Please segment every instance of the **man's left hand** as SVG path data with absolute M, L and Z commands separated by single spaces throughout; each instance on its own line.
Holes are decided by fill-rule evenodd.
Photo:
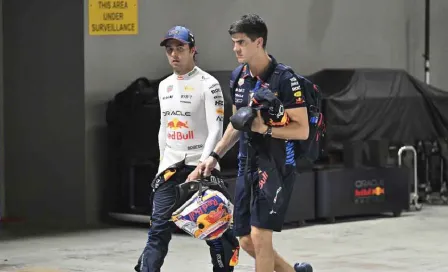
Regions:
M 263 134 L 267 131 L 268 127 L 265 123 L 263 117 L 262 119 L 260 111 L 257 111 L 257 116 L 253 121 L 251 126 L 251 130 L 258 133 Z

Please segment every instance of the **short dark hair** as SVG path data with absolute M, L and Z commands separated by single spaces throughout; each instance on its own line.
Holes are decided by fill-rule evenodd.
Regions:
M 194 42 L 192 45 L 192 43 L 188 43 L 189 49 L 190 50 L 192 50 L 195 46 Z M 196 58 L 198 53 L 197 52 L 195 47 L 195 51 L 193 57 L 193 59 L 196 63 Z
M 263 19 L 259 15 L 255 14 L 245 14 L 238 20 L 232 23 L 228 31 L 230 35 L 238 33 L 244 33 L 253 41 L 260 37 L 264 38 L 263 39 L 263 48 L 266 48 L 268 30 L 266 25 Z

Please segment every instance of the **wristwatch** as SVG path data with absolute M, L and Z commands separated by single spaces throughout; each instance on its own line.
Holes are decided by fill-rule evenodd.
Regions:
M 221 158 L 220 157 L 216 152 L 212 151 L 209 156 L 213 157 L 214 158 L 219 162 Z
M 268 127 L 264 134 L 262 135 L 266 136 L 270 136 L 271 138 L 272 134 L 272 128 L 273 127 L 269 126 Z

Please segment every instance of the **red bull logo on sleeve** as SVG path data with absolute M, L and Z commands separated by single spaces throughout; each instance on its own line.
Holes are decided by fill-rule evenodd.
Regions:
M 194 139 L 194 133 L 191 129 L 185 132 L 185 129 L 189 129 L 188 121 L 182 121 L 176 118 L 174 118 L 167 123 L 167 127 L 173 130 L 167 133 L 167 138 L 173 140 L 185 140 Z M 182 131 L 177 131 L 180 130 Z

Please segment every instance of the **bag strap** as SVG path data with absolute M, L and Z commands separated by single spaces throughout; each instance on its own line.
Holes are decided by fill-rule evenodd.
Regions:
M 274 88 L 271 86 L 273 86 L 278 89 L 279 85 L 280 79 L 283 73 L 287 71 L 289 71 L 293 74 L 295 74 L 291 67 L 288 66 L 281 63 L 278 63 L 272 75 L 271 80 L 270 88 Z M 230 92 L 232 96 L 232 100 L 234 98 L 235 92 L 238 82 L 238 80 L 241 76 L 243 69 L 246 64 L 240 64 L 237 68 L 232 71 L 230 82 Z
M 288 71 L 292 73 L 293 74 L 295 74 L 291 67 L 288 66 L 281 63 L 278 63 L 273 72 L 271 78 L 271 82 L 270 86 L 269 86 L 271 90 L 277 89 L 279 88 L 281 76 L 282 76 L 284 72 Z
M 237 86 L 238 82 L 238 80 L 240 77 L 242 73 L 243 69 L 246 64 L 240 64 L 237 68 L 232 71 L 230 82 L 230 92 L 232 101 L 234 101 L 235 97 L 235 90 Z

